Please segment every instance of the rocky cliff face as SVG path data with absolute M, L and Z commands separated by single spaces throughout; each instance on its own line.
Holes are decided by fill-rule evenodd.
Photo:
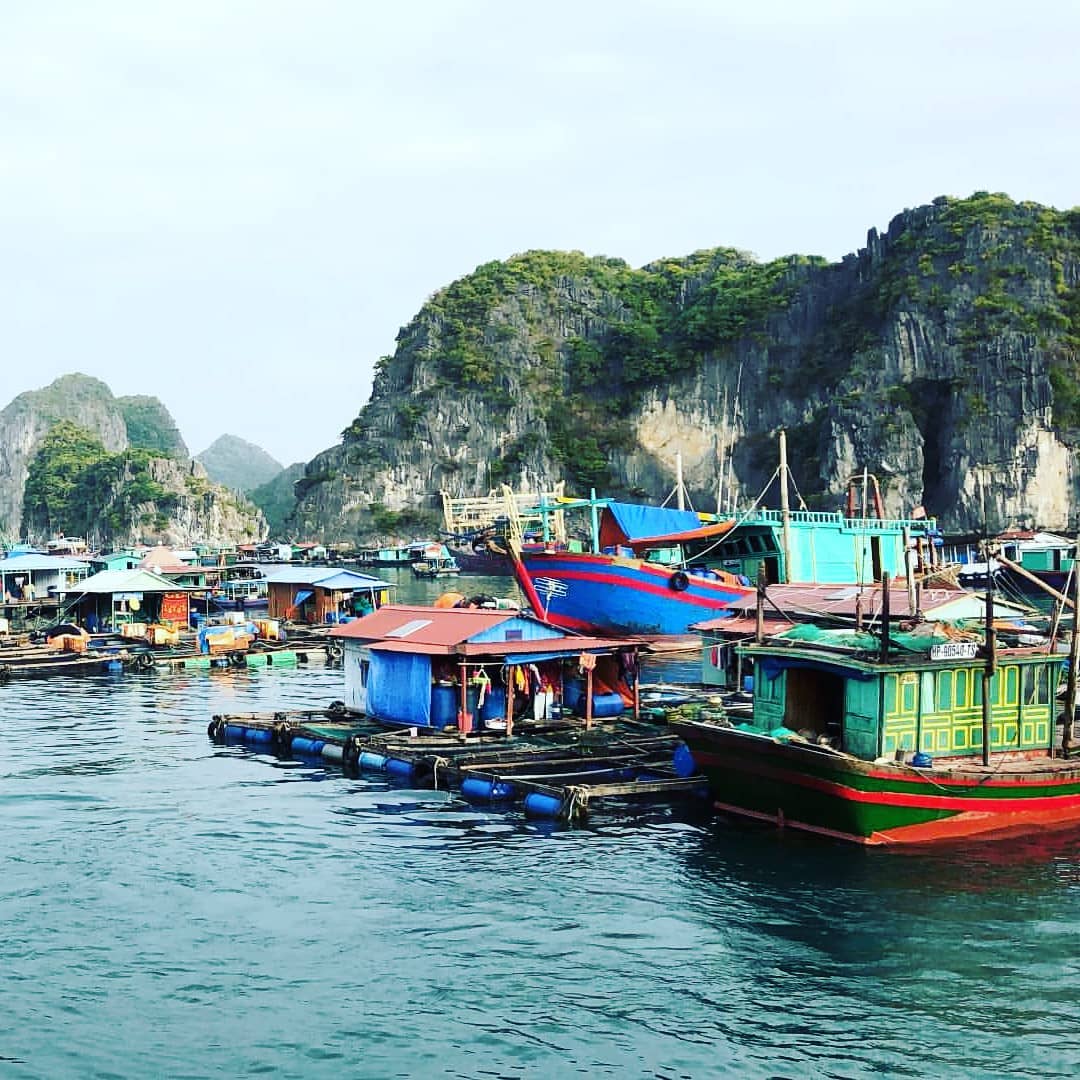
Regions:
M 44 389 L 21 394 L 0 413 L 0 532 L 8 538 L 24 537 L 32 542 L 43 542 L 57 531 L 89 537 L 96 546 L 109 547 L 140 543 L 164 543 L 186 547 L 198 541 L 224 544 L 263 539 L 268 529 L 262 513 L 246 499 L 210 482 L 203 466 L 189 460 L 176 426 L 162 404 L 154 397 L 114 398 L 108 387 L 97 379 L 75 374 L 62 377 Z M 60 430 L 87 433 L 71 445 L 81 448 L 61 464 L 62 479 L 57 484 L 40 475 L 34 501 L 25 504 L 27 481 L 33 465 L 39 469 L 44 450 Z
M 573 489 L 660 499 L 672 489 L 677 454 L 696 508 L 713 510 L 722 499 L 742 506 L 762 494 L 776 466 L 776 432 L 786 429 L 795 478 L 808 505 L 838 507 L 850 478 L 866 468 L 879 478 L 889 512 L 907 512 L 920 503 L 951 532 L 975 532 L 1018 524 L 1071 529 L 1079 482 L 1071 453 L 1080 435 L 1080 210 L 1066 213 L 981 192 L 966 200 L 943 199 L 897 216 L 883 235 L 871 230 L 865 248 L 835 264 L 795 257 L 762 265 L 737 252 L 718 250 L 633 270 L 618 261 L 539 251 L 484 267 L 434 296 L 399 336 L 396 352 L 380 364 L 371 400 L 335 447 L 308 464 L 293 522 L 298 530 L 332 540 L 392 530 L 396 516 L 432 507 L 438 490 L 480 495 L 498 481 L 533 489 L 565 477 Z
M 96 435 L 108 451 L 117 452 L 128 447 L 127 426 L 123 412 L 108 387 L 97 379 L 78 374 L 62 376 L 44 389 L 22 393 L 0 412 L 0 536 L 14 538 L 18 536 L 22 514 L 23 491 L 30 461 L 48 432 L 59 420 L 70 420 Z
M 176 548 L 186 548 L 196 543 L 219 545 L 260 541 L 267 536 L 267 523 L 261 512 L 245 499 L 210 481 L 204 468 L 197 461 L 185 462 L 170 458 L 155 458 L 148 464 L 148 471 L 152 481 L 168 493 L 166 499 L 133 505 L 128 512 L 129 526 L 112 534 L 112 545 L 117 547 L 140 543 L 150 545 L 162 544 Z M 118 496 L 132 477 L 126 474 L 117 481 L 115 490 Z M 111 507 L 108 503 L 103 509 L 106 518 Z

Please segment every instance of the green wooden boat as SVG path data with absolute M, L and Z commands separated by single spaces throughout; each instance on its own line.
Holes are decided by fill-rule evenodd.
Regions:
M 741 652 L 754 664 L 754 709 L 752 722 L 736 724 L 690 721 L 672 723 L 708 780 L 717 809 L 864 844 L 916 843 L 1032 831 L 1080 823 L 1080 762 L 1057 751 L 1057 692 L 1063 672 L 1062 655 L 1031 647 L 1005 648 L 988 655 L 981 641 L 952 639 L 930 629 L 891 635 L 884 647 L 874 634 L 799 626 L 764 643 L 745 646 Z

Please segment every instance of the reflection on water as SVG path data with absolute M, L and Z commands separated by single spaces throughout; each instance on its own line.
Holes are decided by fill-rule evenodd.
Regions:
M 0 961 L 5 973 L 5 1024 L 0 1032 L 4 1076 L 160 1075 L 389 1076 L 1067 1076 L 1080 1064 L 1069 1030 L 1080 1021 L 1080 843 L 1073 835 L 903 855 L 830 844 L 669 807 L 598 815 L 588 828 L 570 829 L 466 804 L 443 792 L 417 791 L 208 741 L 205 728 L 212 713 L 319 707 L 341 696 L 341 671 L 314 666 L 8 684 L 0 788 L 6 854 L 0 888 Z

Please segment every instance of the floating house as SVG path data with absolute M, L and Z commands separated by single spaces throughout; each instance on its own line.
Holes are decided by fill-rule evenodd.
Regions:
M 216 576 L 216 569 L 192 564 L 184 559 L 182 553 L 176 552 L 165 546 L 159 545 L 149 550 L 139 562 L 138 567 L 163 577 L 183 587 L 205 589 L 209 583 L 208 575 Z
M 307 623 L 333 623 L 344 617 L 357 616 L 373 611 L 389 601 L 394 584 L 372 576 L 337 567 L 292 565 L 268 575 L 268 618 Z
M 138 568 L 143 556 L 132 549 L 122 549 L 112 552 L 97 555 L 89 559 L 90 572 L 95 573 L 106 570 L 128 570 Z
M 422 606 L 391 605 L 330 631 L 343 648 L 346 707 L 388 723 L 437 728 L 456 726 L 465 733 L 480 727 L 512 733 L 517 714 L 536 723 L 552 718 L 555 704 L 586 717 L 620 715 L 626 707 L 638 712 L 637 654 L 643 642 L 571 635 L 523 613 L 477 608 L 437 608 Z
M 89 575 L 90 569 L 87 561 L 68 556 L 60 556 L 35 553 L 14 554 L 0 560 L 0 582 L 5 607 L 56 601 L 57 596 L 77 584 Z
M 118 629 L 131 624 L 156 624 L 186 628 L 189 622 L 189 590 L 165 577 L 143 569 L 102 571 L 67 589 L 64 604 L 68 617 L 92 630 L 111 628 Z

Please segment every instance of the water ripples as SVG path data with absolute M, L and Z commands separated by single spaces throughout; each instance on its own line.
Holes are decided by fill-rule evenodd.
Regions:
M 872 1076 L 1064 1076 L 1076 1073 L 1080 1055 L 1062 1035 L 1080 1022 L 1080 840 L 1066 835 L 957 852 L 896 854 L 857 851 L 662 807 L 640 815 L 599 814 L 589 828 L 571 830 L 465 804 L 446 793 L 397 789 L 384 781 L 210 743 L 205 728 L 212 713 L 320 707 L 341 696 L 340 672 L 317 668 L 10 683 L 0 765 L 0 809 L 5 825 L 5 873 L 0 884 L 0 959 L 6 974 L 6 1033 L 0 1035 L 0 1072 L 17 1076 L 237 1075 L 310 1076 Z

